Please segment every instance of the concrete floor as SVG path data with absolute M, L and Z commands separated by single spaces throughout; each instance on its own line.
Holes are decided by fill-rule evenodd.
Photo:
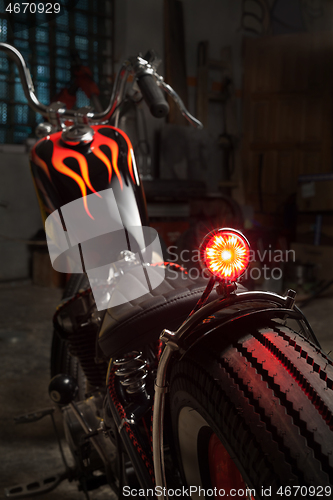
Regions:
M 50 354 L 52 331 L 52 318 L 55 308 L 61 297 L 61 290 L 34 286 L 29 282 L 16 282 L 0 286 L 0 346 L 1 350 L 0 379 L 0 499 L 4 498 L 4 488 L 47 476 L 64 470 L 50 417 L 46 417 L 36 423 L 20 425 L 13 424 L 13 416 L 41 408 L 54 406 L 48 396 L 48 385 L 50 378 Z M 55 491 L 37 497 L 43 500 L 84 500 L 86 495 L 78 491 L 76 484 L 64 481 Z M 91 499 L 95 500 L 115 498 L 107 487 L 90 495 Z M 57 420 L 59 430 L 62 431 L 60 413 Z M 71 454 L 67 448 L 66 458 L 71 462 Z
M 12 420 L 13 416 L 44 407 L 52 406 L 47 391 L 49 380 L 49 358 L 52 332 L 51 319 L 56 306 L 61 296 L 61 290 L 34 286 L 29 282 L 14 282 L 0 285 L 0 342 L 1 352 L 0 375 L 0 441 L 1 445 L 0 468 L 0 498 L 4 498 L 3 487 L 27 482 L 40 477 L 45 477 L 52 473 L 64 470 L 53 431 L 51 420 L 47 418 L 35 423 L 26 425 L 15 425 Z M 315 300 L 303 309 L 326 352 L 333 351 L 333 337 L 332 333 L 333 317 L 333 297 L 332 292 Z M 85 498 L 84 494 L 78 491 L 75 484 L 70 484 L 66 481 L 51 493 L 38 497 L 42 500 L 77 500 Z M 91 494 L 92 499 L 112 498 L 109 489 Z

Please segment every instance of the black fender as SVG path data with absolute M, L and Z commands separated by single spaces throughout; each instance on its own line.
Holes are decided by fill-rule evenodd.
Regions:
M 181 327 L 184 331 L 177 340 L 178 352 L 178 359 L 180 359 L 192 349 L 200 344 L 205 345 L 209 338 L 209 343 L 213 344 L 215 338 L 219 337 L 219 343 L 224 336 L 226 344 L 235 341 L 236 337 L 248 326 L 260 328 L 270 325 L 273 320 L 296 320 L 299 324 L 305 337 L 318 347 L 321 347 L 310 325 L 301 311 L 289 296 L 284 297 L 268 292 L 245 292 L 232 294 L 222 299 L 218 299 L 199 310 L 190 320 Z

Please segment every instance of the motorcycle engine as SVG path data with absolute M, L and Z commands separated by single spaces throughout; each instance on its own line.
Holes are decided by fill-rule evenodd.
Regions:
M 66 406 L 63 411 L 63 420 L 66 439 L 75 462 L 76 466 L 80 470 L 86 475 L 94 471 L 105 469 L 105 462 L 92 443 L 75 414 L 72 406 Z M 103 396 L 99 392 L 82 401 L 76 402 L 74 407 L 79 411 L 81 418 L 88 429 L 90 434 L 94 433 L 93 439 L 98 446 L 104 456 L 111 465 L 111 469 L 115 470 L 117 458 L 117 449 L 108 436 L 102 416 L 103 408 Z

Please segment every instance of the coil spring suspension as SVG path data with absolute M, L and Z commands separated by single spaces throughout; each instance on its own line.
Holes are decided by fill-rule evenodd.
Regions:
M 128 394 L 134 394 L 140 392 L 144 392 L 146 384 L 146 378 L 148 374 L 147 363 L 142 357 L 142 353 L 137 351 L 131 351 L 122 358 L 115 361 L 114 360 L 114 364 L 117 368 L 114 374 L 120 378 L 120 383 L 125 387 Z

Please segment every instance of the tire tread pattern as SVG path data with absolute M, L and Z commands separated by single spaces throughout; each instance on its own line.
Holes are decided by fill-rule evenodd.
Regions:
M 272 322 L 269 328 L 257 330 L 254 326 L 246 334 L 240 333 L 232 344 L 218 349 L 207 341 L 205 345 L 205 356 L 203 356 L 202 347 L 195 349 L 179 363 L 174 365 L 171 380 L 171 394 L 191 394 L 207 414 L 211 416 L 221 432 L 220 438 L 228 450 L 240 464 L 239 468 L 248 475 L 249 484 L 278 487 L 282 485 L 333 485 L 332 387 L 333 371 L 332 361 L 309 341 L 287 328 Z

